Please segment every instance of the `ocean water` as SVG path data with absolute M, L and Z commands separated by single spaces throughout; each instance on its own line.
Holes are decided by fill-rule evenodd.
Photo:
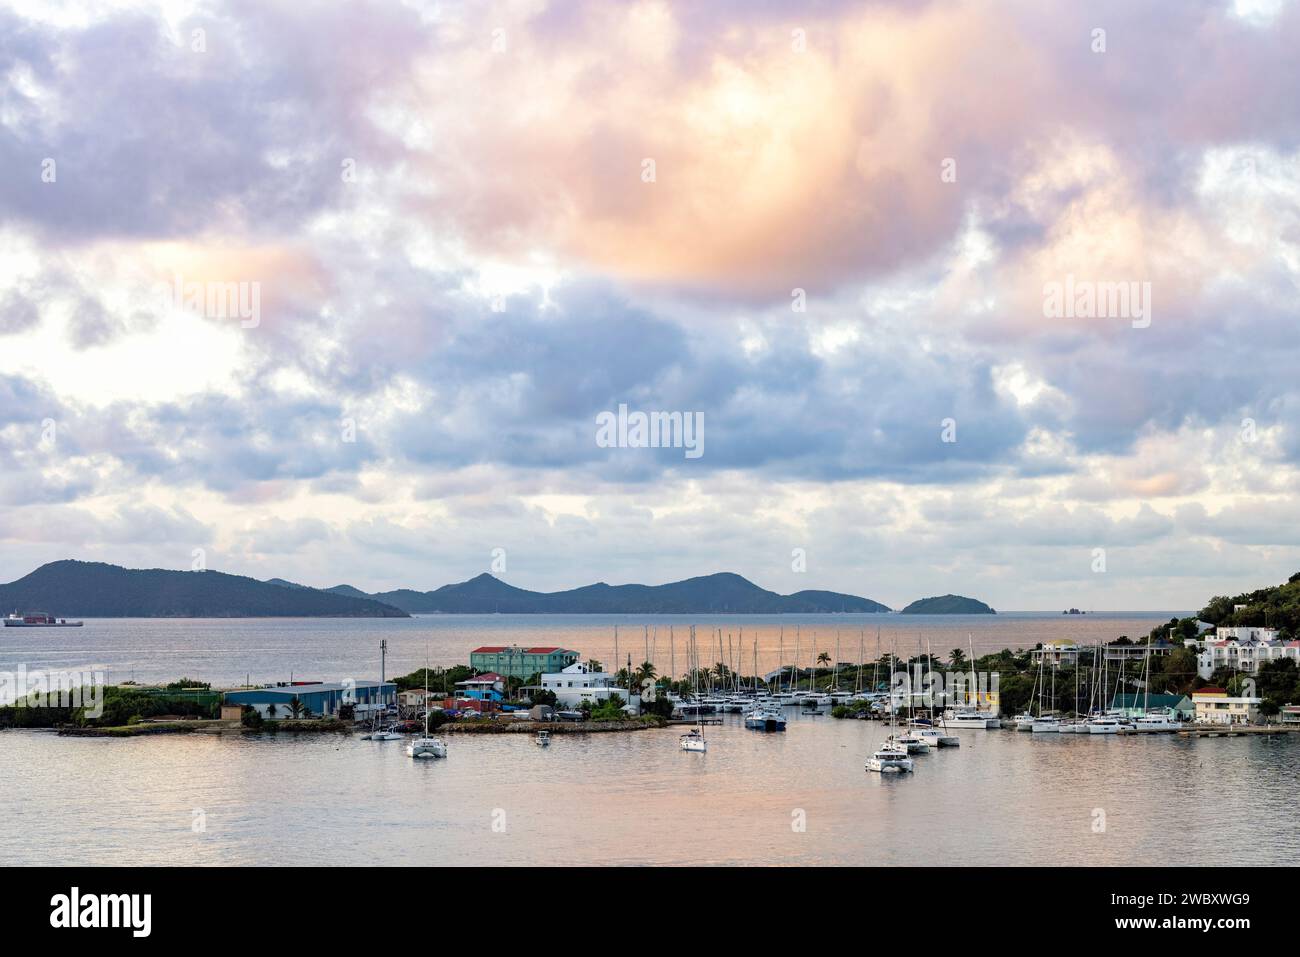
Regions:
M 744 674 L 752 674 L 756 641 L 759 672 L 766 673 L 794 661 L 797 641 L 800 665 L 807 665 L 822 651 L 841 661 L 874 660 L 884 651 L 910 657 L 928 648 L 945 659 L 952 649 L 974 647 L 977 654 L 1007 648 L 1029 648 L 1041 642 L 1064 637 L 1087 643 L 1119 637 L 1143 638 L 1156 624 L 1187 612 L 1100 613 L 1076 616 L 1013 612 L 989 616 L 814 615 L 810 616 L 639 616 L 439 615 L 393 619 L 97 619 L 75 629 L 0 629 L 0 672 L 27 669 L 79 670 L 103 668 L 110 683 L 131 680 L 144 683 L 195 677 L 218 686 L 285 680 L 332 680 L 380 677 L 380 641 L 388 641 L 387 676 L 406 674 L 423 666 L 426 656 L 434 667 L 467 663 L 470 650 L 481 645 L 563 646 L 611 665 L 617 660 L 653 661 L 659 673 L 684 674 L 688 631 L 694 624 L 702 662 L 728 661 Z
M 557 736 L 550 748 L 538 748 L 530 735 L 448 735 L 449 758 L 418 763 L 406 757 L 402 743 L 335 736 L 219 737 L 198 734 L 120 739 L 62 738 L 42 732 L 0 732 L 5 781 L 0 791 L 0 864 L 446 865 L 501 864 L 808 864 L 1293 865 L 1300 857 L 1300 831 L 1294 827 L 1294 799 L 1300 784 L 1300 736 L 1201 739 L 1023 734 L 1012 731 L 960 731 L 963 745 L 917 757 L 914 775 L 884 776 L 864 771 L 864 760 L 886 732 L 879 723 L 805 717 L 788 708 L 792 721 L 783 735 L 746 731 L 737 717 L 707 730 L 707 754 L 682 753 L 676 742 L 681 729 Z

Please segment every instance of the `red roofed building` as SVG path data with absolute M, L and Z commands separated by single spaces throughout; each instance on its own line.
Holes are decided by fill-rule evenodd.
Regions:
M 466 697 L 480 700 L 500 701 L 504 692 L 507 678 L 494 672 L 488 672 L 456 683 L 457 689 L 463 689 L 462 693 Z
M 480 672 L 493 672 L 501 678 L 516 678 L 525 680 L 536 674 L 561 671 L 578 660 L 579 652 L 554 646 L 531 647 L 509 646 L 483 646 L 473 650 L 470 655 L 470 668 Z
M 1195 721 L 1200 724 L 1234 724 L 1253 725 L 1259 720 L 1259 709 L 1262 699 L 1258 697 L 1230 696 L 1225 689 L 1216 687 L 1205 687 L 1192 692 L 1192 698 L 1195 709 Z

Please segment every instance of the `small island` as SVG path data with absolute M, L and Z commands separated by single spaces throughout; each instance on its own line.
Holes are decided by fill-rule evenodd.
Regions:
M 938 614 L 949 615 L 972 614 L 996 614 L 996 610 L 979 600 L 950 594 L 916 600 L 902 609 L 901 614 Z

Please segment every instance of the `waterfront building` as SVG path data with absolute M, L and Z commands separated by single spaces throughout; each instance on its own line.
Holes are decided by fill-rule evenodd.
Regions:
M 628 688 L 615 687 L 615 675 L 604 672 L 591 671 L 587 663 L 576 662 L 558 672 L 541 674 L 541 688 L 555 693 L 558 707 L 569 709 L 577 707 L 584 702 L 596 704 L 606 701 L 614 694 L 625 700 L 625 709 L 633 713 L 639 710 L 640 696 L 630 693 Z
M 342 704 L 352 704 L 357 715 L 373 710 L 396 706 L 397 689 L 394 683 L 369 680 L 351 680 L 343 682 L 307 682 L 283 683 L 268 687 L 225 692 L 223 699 L 225 704 L 252 707 L 264 717 L 283 719 L 292 717 L 292 701 L 296 696 L 305 716 L 316 717 L 336 716 Z
M 577 651 L 555 647 L 483 646 L 473 650 L 470 655 L 470 667 L 479 672 L 493 672 L 509 678 L 527 679 L 536 674 L 560 671 L 576 662 L 580 656 Z
M 1230 697 L 1225 689 L 1214 687 L 1206 687 L 1192 693 L 1192 698 L 1195 709 L 1195 721 L 1199 724 L 1256 724 L 1259 717 L 1259 709 L 1262 699 L 1257 697 Z
M 1279 718 L 1281 723 L 1285 725 L 1300 725 L 1300 705 L 1288 703 L 1281 708 Z
M 464 697 L 479 700 L 499 701 L 503 699 L 506 679 L 501 675 L 494 672 L 489 672 L 456 683 L 457 689 L 464 689 L 460 692 Z
M 439 702 L 445 696 L 442 692 L 434 690 L 426 691 L 422 688 L 416 688 L 398 693 L 398 702 L 400 707 L 404 709 L 423 709 L 427 702 Z

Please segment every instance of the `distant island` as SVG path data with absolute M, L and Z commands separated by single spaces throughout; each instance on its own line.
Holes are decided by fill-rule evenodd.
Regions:
M 404 589 L 367 595 L 352 586 L 340 585 L 326 590 L 334 594 L 354 598 L 363 596 L 399 608 L 411 614 L 491 614 L 720 614 L 885 613 L 891 608 L 873 600 L 830 591 L 804 590 L 787 596 L 769 591 L 734 573 L 719 573 L 656 586 L 595 584 L 564 591 L 548 593 L 531 591 L 512 586 L 485 572 L 472 579 L 425 592 Z
M 1083 615 L 1087 613 L 1076 608 L 1073 607 L 1061 613 L 1064 615 Z
M 46 564 L 19 580 L 0 586 L 0 609 L 90 618 L 138 617 L 143 618 L 327 617 L 408 618 L 407 612 L 372 599 L 335 594 L 310 588 L 297 588 L 214 571 L 134 570 L 103 563 L 66 560 Z
M 266 581 L 214 571 L 134 570 L 103 563 L 68 560 L 47 564 L 15 582 L 0 586 L 0 608 L 86 618 L 145 617 L 408 617 L 414 614 L 786 614 L 887 613 L 890 607 L 867 598 L 821 590 L 804 590 L 786 596 L 769 591 L 734 573 L 719 573 L 656 586 L 595 584 L 550 594 L 516 588 L 486 573 L 469 580 L 423 592 L 406 588 L 371 595 L 346 584 L 320 590 L 277 577 Z
M 996 614 L 995 610 L 987 604 L 971 598 L 949 594 L 947 595 L 920 599 L 911 603 L 901 610 L 901 614 L 936 614 L 949 615 L 972 614 Z

